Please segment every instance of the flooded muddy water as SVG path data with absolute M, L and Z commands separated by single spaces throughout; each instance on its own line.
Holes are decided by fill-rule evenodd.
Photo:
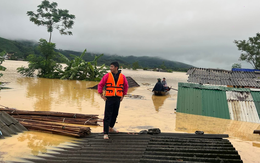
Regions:
M 141 130 L 156 127 L 160 128 L 162 132 L 176 132 L 193 133 L 198 130 L 203 131 L 209 134 L 229 134 L 229 139 L 238 151 L 244 162 L 258 162 L 260 151 L 260 135 L 253 135 L 253 130 L 260 129 L 260 124 L 244 122 L 208 117 L 177 113 L 175 111 L 177 100 L 177 91 L 173 90 L 166 96 L 154 96 L 151 91 L 157 79 L 165 77 L 169 86 L 177 89 L 178 82 L 187 82 L 187 77 L 186 73 L 178 72 L 169 73 L 161 72 L 155 72 L 139 70 L 135 71 L 122 69 L 122 73 L 131 77 L 139 83 L 140 87 L 134 88 L 130 88 L 128 93 L 132 95 L 124 98 L 121 105 L 117 122 L 115 127 L 120 131 L 125 132 L 137 132 Z M 23 65 L 26 66 L 28 62 L 20 61 L 5 61 L 3 65 L 8 69 L 3 72 L 4 76 L 0 78 L 1 82 L 10 82 L 6 86 L 13 89 L 0 90 L 0 105 L 23 110 L 50 111 L 56 111 L 91 114 L 98 114 L 100 118 L 103 118 L 104 108 L 105 104 L 95 89 L 86 89 L 99 83 L 98 82 L 80 81 L 73 81 L 52 79 L 32 78 L 23 77 L 16 72 L 16 68 Z M 9 161 L 18 160 L 22 157 L 32 157 L 49 152 L 56 147 L 70 145 L 75 140 L 74 138 L 30 131 L 28 131 L 0 141 L 0 161 Z M 102 132 L 102 126 L 90 126 L 93 132 Z M 138 95 L 143 98 L 133 98 L 133 95 Z

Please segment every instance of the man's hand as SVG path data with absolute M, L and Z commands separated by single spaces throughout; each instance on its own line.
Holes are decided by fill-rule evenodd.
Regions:
M 120 100 L 121 102 L 123 100 L 124 96 L 122 96 Z
M 102 94 L 101 93 L 101 98 L 105 101 L 108 99 Z

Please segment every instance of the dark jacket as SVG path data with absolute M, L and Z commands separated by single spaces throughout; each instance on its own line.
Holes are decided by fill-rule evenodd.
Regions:
M 121 74 L 121 69 L 120 71 L 119 69 L 117 74 L 112 73 L 113 76 L 115 81 L 115 85 L 117 83 L 119 76 L 120 72 Z
M 164 91 L 165 90 L 163 84 L 161 82 L 157 82 L 152 91 Z

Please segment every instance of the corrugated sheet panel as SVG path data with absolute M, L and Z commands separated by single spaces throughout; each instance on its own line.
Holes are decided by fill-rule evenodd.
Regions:
M 200 83 L 204 84 L 221 85 L 243 86 L 245 87 L 247 86 L 259 88 L 260 87 L 260 83 L 256 80 L 257 77 L 255 72 L 235 71 L 230 71 L 214 69 L 193 68 L 192 68 L 187 74 L 189 75 L 188 80 L 188 82 Z
M 227 91 L 226 93 L 228 104 L 230 114 L 230 118 L 233 120 L 244 121 L 249 122 L 260 123 L 259 117 L 254 103 L 253 98 L 250 92 L 235 92 Z
M 213 90 L 218 90 L 229 91 L 244 92 L 250 92 L 250 89 L 248 88 L 238 88 L 226 87 L 220 86 L 204 85 L 192 83 L 178 83 L 178 86 L 181 87 L 196 88 L 202 89 Z
M 250 92 L 236 92 L 228 91 L 226 92 L 227 100 L 231 100 L 246 101 L 253 101 L 253 98 Z
M 236 68 L 232 68 L 232 71 L 238 71 L 251 72 L 260 71 L 260 70 L 256 69 L 248 69 Z
M 258 112 L 258 116 L 260 117 L 260 92 L 259 91 L 255 92 L 257 91 L 252 91 L 251 94 L 253 98 L 257 112 Z
M 202 114 L 202 96 L 201 98 L 202 93 L 201 89 L 187 88 L 183 87 L 179 87 L 178 89 L 178 93 L 177 108 L 178 112 L 193 114 L 200 115 Z
M 62 148 L 63 150 L 58 149 L 54 152 L 50 152 L 46 155 L 25 159 L 27 161 L 49 163 L 81 162 L 102 163 L 145 163 L 167 163 L 186 162 L 184 163 L 193 162 L 217 162 L 242 163 L 241 157 L 228 139 L 221 139 L 228 136 L 206 134 L 202 135 L 175 133 L 164 133 L 151 135 L 145 134 L 138 134 L 130 135 L 126 133 L 122 133 L 118 134 L 111 134 L 109 140 L 103 140 L 103 134 L 92 134 L 88 137 L 80 140 L 71 146 Z
M 187 113 L 191 114 L 209 116 L 220 118 L 230 119 L 228 107 L 226 100 L 226 95 L 225 91 L 209 89 L 210 90 L 204 89 L 194 88 L 182 87 L 182 85 L 180 82 L 178 90 L 177 108 L 177 112 Z
M 9 137 L 14 134 L 16 134 L 20 132 L 26 131 L 27 129 L 23 126 L 15 119 L 11 116 L 5 112 L 4 111 L 0 111 L 0 129 L 1 133 L 0 134 L 0 138 Z
M 230 119 L 230 117 L 228 107 L 226 100 L 226 94 L 224 91 L 214 90 L 203 90 L 202 92 L 203 110 L 201 115 L 215 117 L 219 118 Z

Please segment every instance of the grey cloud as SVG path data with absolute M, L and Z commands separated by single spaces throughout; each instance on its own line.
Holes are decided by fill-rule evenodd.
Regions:
M 184 0 L 108 0 L 77 0 L 73 1 L 65 0 L 56 0 L 59 8 L 67 8 L 71 13 L 76 15 L 75 24 L 73 28 L 73 36 L 61 36 L 56 30 L 53 34 L 53 40 L 59 49 L 67 49 L 81 51 L 86 48 L 91 52 L 96 52 L 123 55 L 150 56 L 156 56 L 176 61 L 184 62 L 199 67 L 224 68 L 229 70 L 233 63 L 243 63 L 242 66 L 252 68 L 248 63 L 238 61 L 240 53 L 237 49 L 233 41 L 237 39 L 245 39 L 256 34 L 259 30 L 260 24 L 258 20 L 260 1 L 256 0 L 247 1 L 245 0 L 231 0 L 227 1 L 223 0 Z M 45 27 L 38 27 L 28 20 L 26 13 L 28 10 L 36 11 L 36 6 L 40 4 L 41 0 L 28 1 L 14 0 L 0 0 L 0 21 L 5 23 L 0 28 L 0 37 L 15 39 L 20 39 L 38 40 L 42 38 L 48 39 L 48 34 Z

